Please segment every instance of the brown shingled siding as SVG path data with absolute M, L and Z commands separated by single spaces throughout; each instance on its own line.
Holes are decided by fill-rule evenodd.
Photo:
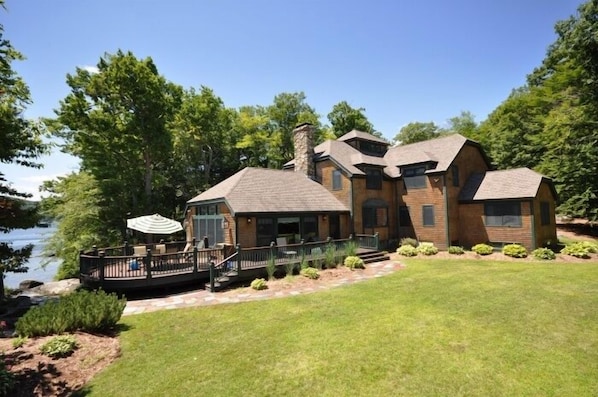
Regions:
M 244 216 L 239 216 L 241 217 L 237 217 L 238 237 L 238 243 L 243 247 L 256 247 L 256 217 L 250 217 L 251 223 L 246 222 L 248 218 Z
M 476 203 L 474 204 L 463 204 L 459 205 L 459 217 L 460 221 L 459 226 L 459 233 L 460 237 L 459 241 L 461 245 L 467 248 L 479 243 L 487 243 L 489 239 L 484 223 L 484 203 Z
M 502 227 L 492 226 L 486 227 L 484 223 L 484 204 L 482 203 L 460 205 L 460 218 L 461 222 L 460 226 L 461 244 L 468 248 L 479 243 L 518 243 L 523 245 L 529 250 L 534 249 L 531 226 L 532 218 L 531 209 L 532 203 L 528 200 L 521 202 L 521 209 L 522 227 Z
M 469 144 L 465 144 L 452 163 L 458 167 L 459 173 L 459 187 L 453 186 L 453 173 L 451 167 L 446 174 L 446 181 L 448 200 L 449 222 L 449 242 L 458 241 L 460 245 L 465 237 L 461 235 L 460 221 L 460 212 L 458 198 L 461 190 L 470 176 L 474 173 L 480 173 L 486 171 L 488 168 L 483 156 L 478 148 Z
M 423 188 L 406 190 L 404 182 L 399 181 L 398 193 L 401 200 L 409 209 L 415 237 L 420 241 L 433 242 L 436 247 L 443 250 L 448 248 L 446 237 L 445 224 L 446 217 L 445 208 L 445 199 L 443 193 L 443 178 L 440 174 L 427 177 L 427 187 Z M 434 205 L 434 226 L 423 226 L 423 205 Z M 398 236 L 402 238 L 407 236 Z
M 521 244 L 529 250 L 533 250 L 532 227 L 532 216 L 531 209 L 532 203 L 529 201 L 521 201 L 521 209 L 522 227 L 486 227 L 489 237 L 489 241 L 494 242 L 517 243 Z
M 220 203 L 219 208 L 220 214 L 224 216 L 224 221 L 228 224 L 228 228 L 224 228 L 223 231 L 224 239 L 224 243 L 228 245 L 235 245 L 235 238 L 236 226 L 234 218 L 230 212 L 228 207 L 224 203 Z
M 536 248 L 544 246 L 557 241 L 555 210 L 555 206 L 556 204 L 551 190 L 549 186 L 546 182 L 542 182 L 535 200 L 534 201 L 534 211 L 535 217 L 534 217 L 536 229 Z M 550 219 L 551 221 L 549 225 L 541 225 L 541 202 L 548 202 L 550 209 Z
M 350 185 L 351 183 L 349 178 L 343 171 L 341 174 L 342 190 L 333 190 L 332 186 L 332 175 L 333 171 L 339 169 L 330 159 L 322 162 L 318 162 L 316 165 L 317 172 L 316 173 L 321 179 L 321 185 L 331 192 L 335 197 L 349 208 L 350 208 Z
M 381 241 L 386 241 L 390 238 L 394 237 L 392 231 L 396 230 L 397 208 L 394 198 L 394 182 L 383 180 L 381 190 L 366 189 L 366 181 L 365 177 L 355 177 L 352 179 L 353 187 L 353 213 L 354 233 L 361 234 L 373 234 L 378 233 Z M 388 206 L 387 217 L 388 215 L 388 222 L 386 227 L 364 228 L 363 224 L 362 209 L 364 202 L 370 199 L 379 199 L 384 201 Z

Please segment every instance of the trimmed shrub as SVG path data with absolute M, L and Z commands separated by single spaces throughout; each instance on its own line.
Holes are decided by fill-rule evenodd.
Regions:
M 471 250 L 477 254 L 482 255 L 489 255 L 493 253 L 493 247 L 489 245 L 482 243 L 481 244 L 477 244 L 472 247 Z
M 554 252 L 549 248 L 538 248 L 534 250 L 533 250 L 531 254 L 532 254 L 534 258 L 544 260 L 552 260 L 556 259 L 556 256 Z
M 358 246 L 356 242 L 351 240 L 346 242 L 344 248 L 344 252 L 346 256 L 354 256 L 356 255 Z
M 92 333 L 100 333 L 108 331 L 113 328 L 120 319 L 126 305 L 126 298 L 119 299 L 115 293 L 108 294 L 102 290 L 92 291 L 80 290 L 80 291 L 64 296 L 59 299 L 47 302 L 43 305 L 29 309 L 15 324 L 16 333 L 20 336 L 44 336 L 69 332 L 82 331 Z
M 418 247 L 418 241 L 415 239 L 414 238 L 406 237 L 407 238 L 402 238 L 400 241 L 400 246 L 410 245 L 411 246 L 415 248 Z
M 405 256 L 411 257 L 412 256 L 416 256 L 418 253 L 417 248 L 416 248 L 411 245 L 407 244 L 408 245 L 403 245 L 398 248 L 396 252 L 400 255 Z
M 266 280 L 262 278 L 258 278 L 253 280 L 250 285 L 252 289 L 259 290 L 263 290 L 268 288 Z
M 585 259 L 589 258 L 592 251 L 592 247 L 591 243 L 583 242 L 577 242 L 566 246 L 560 253 L 572 256 Z
M 528 256 L 528 254 L 526 248 L 521 245 L 517 244 L 508 244 L 503 247 L 502 252 L 504 255 L 516 258 L 524 258 Z
M 356 256 L 347 256 L 344 261 L 344 265 L 350 269 L 353 270 L 357 268 L 360 269 L 364 269 L 365 267 L 364 261 L 360 258 Z
M 418 253 L 420 253 L 427 256 L 434 255 L 438 253 L 438 248 L 433 245 L 435 244 L 427 242 L 422 242 L 424 243 L 420 243 L 420 244 L 417 248 Z
M 587 241 L 582 241 L 576 244 L 579 244 L 590 253 L 598 253 L 598 244 Z
M 449 254 L 459 255 L 463 255 L 465 252 L 464 248 L 460 246 L 449 246 L 448 250 Z
M 316 268 L 308 267 L 301 270 L 300 273 L 303 276 L 312 279 L 318 279 L 320 276 L 317 269 Z
M 78 346 L 75 337 L 72 335 L 60 335 L 51 339 L 47 342 L 40 346 L 41 353 L 45 355 L 53 358 L 57 358 L 69 356 Z

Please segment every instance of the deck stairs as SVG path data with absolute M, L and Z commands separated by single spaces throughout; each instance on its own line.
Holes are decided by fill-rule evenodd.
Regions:
M 214 283 L 214 289 L 212 289 L 210 282 L 205 283 L 205 287 L 206 291 L 213 292 L 217 292 L 222 290 L 228 287 L 229 285 L 239 281 L 241 281 L 239 277 L 238 272 L 234 270 L 223 272 L 222 274 L 215 278 Z
M 373 251 L 375 252 L 370 252 L 358 253 L 357 256 L 359 257 L 363 260 L 365 264 L 384 261 L 390 259 L 390 258 L 387 252 L 383 251 Z
M 205 289 L 210 292 L 218 292 L 223 290 L 232 284 L 248 280 L 247 277 L 240 277 L 236 270 L 231 270 L 227 271 L 223 271 L 214 279 L 214 288 L 212 289 L 210 282 L 205 283 Z M 363 260 L 365 264 L 389 260 L 390 258 L 387 252 L 383 251 L 371 251 L 358 253 L 356 255 Z

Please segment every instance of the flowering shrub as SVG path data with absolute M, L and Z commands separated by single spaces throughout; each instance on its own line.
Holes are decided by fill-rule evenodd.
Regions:
M 538 248 L 534 250 L 533 250 L 531 254 L 537 259 L 546 260 L 554 260 L 556 257 L 555 253 L 549 248 Z
M 349 256 L 345 258 L 344 263 L 345 266 L 352 270 L 356 268 L 362 269 L 366 267 L 365 266 L 364 263 L 362 259 L 356 256 Z
M 526 248 L 521 245 L 517 244 L 508 244 L 503 247 L 502 252 L 505 255 L 512 257 L 519 258 L 523 258 L 527 257 L 528 254 Z
M 402 238 L 400 241 L 400 245 L 402 246 L 407 245 L 411 245 L 412 247 L 416 247 L 418 246 L 418 242 L 416 239 L 409 237 L 405 237 L 407 238 Z
M 75 337 L 72 335 L 60 335 L 51 339 L 47 342 L 43 344 L 40 348 L 41 353 L 50 357 L 54 358 L 65 357 L 71 354 L 78 346 Z
M 312 279 L 318 279 L 320 276 L 317 269 L 316 268 L 308 267 L 301 270 L 300 273 L 303 276 Z
M 253 280 L 250 285 L 252 289 L 259 290 L 263 290 L 268 288 L 266 280 L 262 278 L 258 278 Z
M 488 255 L 492 254 L 493 250 L 493 247 L 489 245 L 481 243 L 482 244 L 477 244 L 472 247 L 471 250 L 477 254 L 482 255 Z
M 460 255 L 464 254 L 465 251 L 463 247 L 459 246 L 449 246 L 448 250 L 449 254 Z
M 584 242 L 577 242 L 566 246 L 560 253 L 572 256 L 586 259 L 590 257 L 589 253 L 595 252 L 594 247 L 592 243 Z
M 402 246 L 398 248 L 396 252 L 400 255 L 405 256 L 411 257 L 412 256 L 416 256 L 418 253 L 417 248 L 416 248 L 411 245 L 402 245 Z
M 433 245 L 435 244 L 427 242 L 422 242 L 417 248 L 418 253 L 429 256 L 430 255 L 434 255 L 438 253 L 438 248 Z

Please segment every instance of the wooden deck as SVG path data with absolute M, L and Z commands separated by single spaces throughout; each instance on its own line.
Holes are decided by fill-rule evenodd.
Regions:
M 239 247 L 224 247 L 190 251 L 172 251 L 183 246 L 179 244 L 168 248 L 166 253 L 153 255 L 150 248 L 145 256 L 133 255 L 113 255 L 126 253 L 130 250 L 125 246 L 92 251 L 80 254 L 80 278 L 83 285 L 90 288 L 100 288 L 110 291 L 123 292 L 133 290 L 160 288 L 184 285 L 195 285 L 199 288 L 204 288 L 208 284 L 221 286 L 265 276 L 268 262 L 273 260 L 276 267 L 280 273 L 292 262 L 298 270 L 301 262 L 324 261 L 326 247 L 333 245 L 339 258 L 343 256 L 343 248 L 349 239 L 291 245 L 281 248 L 275 246 L 243 249 Z M 360 255 L 370 255 L 378 251 L 371 242 L 365 245 L 362 241 L 356 252 Z M 218 282 L 227 279 L 226 283 Z

